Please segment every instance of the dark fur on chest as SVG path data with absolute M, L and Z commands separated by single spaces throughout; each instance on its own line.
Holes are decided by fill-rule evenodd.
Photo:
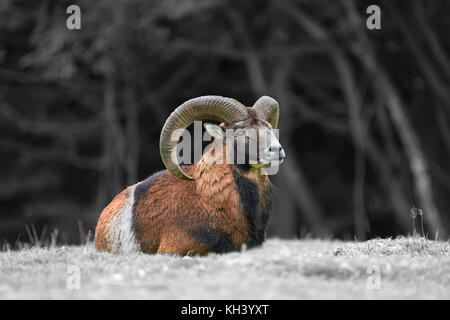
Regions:
M 260 189 L 256 183 L 245 176 L 248 171 L 246 167 L 237 167 L 231 167 L 236 188 L 239 198 L 239 202 L 241 209 L 245 216 L 247 222 L 251 237 L 249 245 L 250 247 L 259 245 L 263 243 L 265 239 L 265 233 L 268 221 L 269 221 L 273 200 L 273 189 L 270 182 L 260 192 Z

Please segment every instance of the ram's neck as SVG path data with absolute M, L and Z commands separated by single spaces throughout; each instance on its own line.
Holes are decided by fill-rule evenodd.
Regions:
M 209 203 L 214 204 L 218 207 L 231 207 L 237 203 L 237 201 L 234 190 L 234 185 L 233 174 L 225 160 L 226 158 L 226 153 L 225 146 L 221 152 L 217 152 L 218 149 L 215 142 L 212 147 L 204 153 L 200 161 L 196 164 L 195 177 L 194 175 L 197 194 Z
M 232 198 L 231 194 L 235 191 L 235 182 L 237 176 L 241 176 L 246 179 L 257 185 L 257 189 L 261 194 L 270 182 L 267 175 L 261 174 L 261 169 L 246 165 L 226 164 L 226 157 L 227 151 L 224 145 L 220 146 L 216 141 L 203 155 L 200 161 L 196 165 L 195 176 L 196 186 L 198 194 L 205 195 L 208 201 L 213 201 L 218 203 L 225 202 Z

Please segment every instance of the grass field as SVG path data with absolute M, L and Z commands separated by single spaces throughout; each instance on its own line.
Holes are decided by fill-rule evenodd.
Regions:
M 213 254 L 203 257 L 183 257 L 164 255 L 151 255 L 139 254 L 123 256 L 97 252 L 92 245 L 45 248 L 34 248 L 18 251 L 0 252 L 0 299 L 7 299 L 221 299 L 438 299 L 450 299 L 450 244 L 446 242 L 437 242 L 419 238 L 399 238 L 395 239 L 378 239 L 365 242 L 348 242 L 313 240 L 268 240 L 263 247 L 230 254 Z

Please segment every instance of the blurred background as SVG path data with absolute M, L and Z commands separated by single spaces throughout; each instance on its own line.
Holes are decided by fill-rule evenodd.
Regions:
M 171 111 L 187 99 L 208 94 L 229 96 L 251 106 L 260 95 L 270 95 L 280 102 L 280 138 L 288 157 L 272 182 L 277 186 L 279 200 L 269 226 L 269 236 L 287 238 L 311 236 L 359 240 L 413 233 L 414 215 L 423 211 L 424 231 L 431 237 L 447 238 L 450 227 L 450 39 L 450 1 L 350 1 L 280 1 L 166 0 L 162 1 L 114 0 L 56 1 L 0 0 L 0 240 L 11 244 L 49 237 L 57 229 L 59 243 L 81 243 L 89 230 L 94 230 L 100 212 L 119 191 L 163 168 L 158 146 L 160 130 Z M 367 7 L 372 4 L 381 7 L 381 30 L 370 30 L 366 27 Z M 81 30 L 68 30 L 66 9 L 71 3 L 81 7 Z

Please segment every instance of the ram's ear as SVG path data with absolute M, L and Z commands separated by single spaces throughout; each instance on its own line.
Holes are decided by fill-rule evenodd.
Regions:
M 204 126 L 207 132 L 213 137 L 220 140 L 224 140 L 225 138 L 225 129 L 215 124 L 207 123 L 205 123 Z

